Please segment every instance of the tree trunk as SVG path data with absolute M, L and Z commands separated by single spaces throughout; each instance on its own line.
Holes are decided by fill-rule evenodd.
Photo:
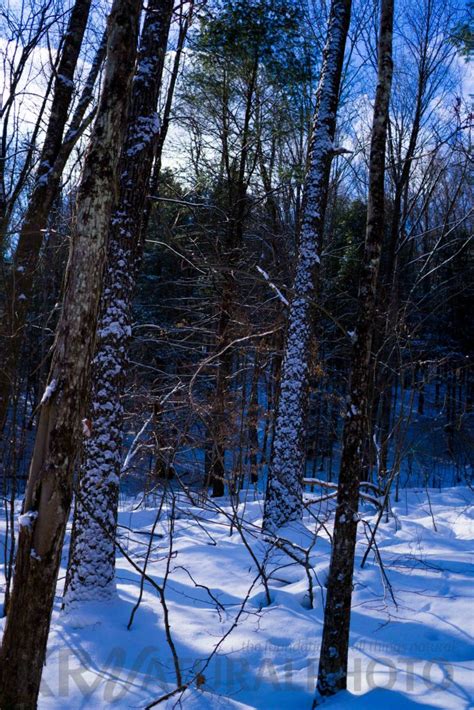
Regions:
M 253 369 L 251 386 L 249 396 L 249 401 L 247 414 L 248 426 L 248 441 L 249 453 L 250 475 L 250 482 L 254 484 L 258 483 L 259 477 L 259 467 L 258 458 L 260 449 L 258 436 L 260 419 L 259 404 L 259 392 L 261 365 L 260 362 L 261 356 L 259 350 L 256 349 L 254 357 Z
M 316 294 L 330 171 L 334 148 L 336 117 L 345 47 L 350 18 L 351 0 L 332 0 L 327 38 L 308 159 L 308 166 L 304 191 L 296 271 L 290 308 L 280 385 L 280 390 L 265 504 L 264 525 L 266 529 L 276 528 L 301 515 L 305 462 L 304 442 L 308 389 L 308 373 L 310 353 L 310 341 L 314 317 L 314 301 Z
M 20 528 L 12 594 L 0 654 L 0 707 L 36 708 L 63 542 L 72 494 L 73 468 L 79 446 L 84 403 L 86 399 L 106 250 L 109 220 L 117 189 L 119 147 L 124 139 L 131 79 L 136 55 L 136 44 L 141 3 L 137 0 L 115 0 L 110 14 L 107 63 L 103 91 L 78 193 L 76 222 L 73 229 L 70 254 L 66 275 L 62 313 L 57 327 L 48 386 L 43 396 Z
M 422 126 L 422 120 L 427 104 L 425 98 L 429 73 L 427 67 L 429 60 L 429 19 L 421 41 L 413 122 L 410 132 L 405 155 L 402 154 L 405 142 L 400 140 L 395 152 L 390 141 L 392 179 L 395 187 L 392 203 L 392 215 L 387 244 L 386 254 L 380 269 L 380 276 L 378 280 L 378 300 L 384 303 L 384 319 L 380 326 L 380 332 L 374 332 L 374 343 L 378 338 L 376 349 L 381 349 L 382 355 L 381 362 L 377 364 L 378 372 L 376 373 L 377 391 L 383 391 L 382 397 L 379 439 L 381 452 L 380 478 L 386 475 L 390 443 L 391 395 L 394 382 L 393 374 L 399 365 L 395 360 L 397 348 L 396 342 L 400 328 L 399 318 L 400 296 L 400 264 L 399 259 L 400 233 L 406 221 L 406 202 L 403 210 L 404 196 L 408 187 L 419 136 Z
M 231 345 L 235 333 L 232 322 L 236 317 L 236 305 L 238 288 L 233 271 L 238 266 L 244 235 L 244 228 L 247 215 L 247 192 L 249 179 L 246 175 L 252 112 L 258 74 L 259 58 L 256 54 L 250 74 L 246 93 L 240 152 L 235 176 L 233 167 L 227 170 L 229 198 L 229 225 L 225 237 L 221 257 L 224 271 L 216 336 L 216 350 L 222 352 L 217 362 L 216 384 L 212 408 L 210 430 L 213 444 L 209 470 L 207 478 L 212 487 L 212 495 L 217 498 L 225 494 L 225 454 L 227 447 L 229 423 L 228 418 L 228 402 L 230 393 L 229 384 L 232 373 L 234 350 Z M 224 152 L 226 156 L 225 161 L 229 165 L 229 158 L 226 144 Z
M 92 366 L 92 385 L 89 436 L 85 438 L 83 456 L 75 502 L 75 510 L 64 602 L 67 607 L 81 601 L 109 599 L 115 592 L 115 534 L 117 515 L 123 419 L 122 401 L 128 341 L 131 331 L 131 304 L 135 283 L 136 262 L 140 251 L 142 226 L 152 165 L 158 140 L 159 120 L 156 111 L 173 5 L 172 0 L 151 0 L 148 6 L 141 35 L 138 66 L 134 80 L 126 140 L 120 165 L 121 182 L 119 200 L 109 226 L 108 266 L 105 276 L 95 354 Z
M 13 377 L 19 354 L 32 291 L 33 282 L 49 213 L 59 188 L 60 175 L 53 178 L 53 167 L 60 151 L 74 88 L 74 75 L 89 15 L 91 0 L 77 0 L 72 10 L 65 37 L 64 45 L 57 69 L 50 115 L 41 154 L 35 183 L 21 228 L 13 262 L 13 272 L 7 288 L 8 299 L 0 331 L 8 337 L 3 367 L 0 371 L 0 433 L 3 429 L 7 414 Z
M 162 113 L 160 130 L 157 142 L 156 153 L 156 157 L 152 176 L 150 182 L 150 193 L 153 197 L 158 195 L 161 170 L 161 161 L 164 144 L 168 133 L 171 117 L 171 113 L 176 85 L 181 64 L 182 53 L 184 49 L 188 31 L 193 18 L 194 4 L 194 0 L 189 0 L 186 13 L 182 4 L 180 10 L 178 36 L 174 53 L 174 58 L 166 94 L 166 100 Z M 148 220 L 148 212 L 152 203 L 148 203 L 145 218 L 145 225 Z
M 220 311 L 216 336 L 217 349 L 223 351 L 217 364 L 216 384 L 211 416 L 211 425 L 212 447 L 209 465 L 208 482 L 212 487 L 212 496 L 217 497 L 223 496 L 225 492 L 225 452 L 227 447 L 228 431 L 230 424 L 226 417 L 227 404 L 230 392 L 229 385 L 229 380 L 232 374 L 232 350 L 230 346 L 231 340 L 231 313 L 235 298 L 235 285 L 231 283 L 232 275 L 226 275 L 221 301 L 219 305 Z M 232 257 L 228 257 L 232 264 L 236 260 Z
M 362 454 L 369 426 L 368 410 L 371 374 L 374 366 L 370 359 L 376 307 L 376 289 L 384 227 L 384 199 L 385 153 L 390 94 L 393 70 L 392 61 L 393 0 L 382 0 L 378 48 L 378 81 L 374 109 L 369 170 L 369 192 L 365 248 L 359 292 L 359 310 L 352 354 L 352 372 L 349 403 L 345 421 L 332 552 L 327 589 L 322 643 L 317 686 L 319 696 L 331 695 L 346 687 L 353 574 L 358 516 L 359 484 L 362 472 Z

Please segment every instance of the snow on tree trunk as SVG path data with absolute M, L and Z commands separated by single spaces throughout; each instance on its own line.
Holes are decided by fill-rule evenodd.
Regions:
M 382 0 L 378 50 L 378 81 L 374 106 L 369 173 L 369 192 L 365 247 L 359 291 L 358 317 L 353 342 L 351 384 L 343 435 L 343 443 L 331 561 L 327 588 L 322 645 L 320 658 L 317 691 L 320 696 L 332 695 L 347 686 L 347 667 L 353 576 L 358 517 L 359 485 L 363 470 L 363 451 L 369 425 L 368 410 L 370 384 L 374 369 L 371 354 L 376 308 L 376 288 L 384 230 L 384 198 L 385 152 L 392 74 L 392 56 L 393 0 Z
M 123 422 L 122 398 L 128 340 L 131 333 L 131 302 L 134 289 L 137 256 L 140 250 L 141 232 L 149 180 L 159 132 L 159 122 L 156 110 L 173 4 L 171 0 L 152 0 L 148 5 L 140 42 L 139 61 L 133 84 L 131 108 L 128 121 L 127 135 L 120 164 L 121 183 L 118 203 L 110 222 L 108 263 L 105 279 L 92 373 L 91 413 L 84 425 L 87 429 L 76 497 L 72 537 L 64 600 L 65 606 L 70 608 L 74 603 L 87 600 L 106 600 L 115 593 L 115 538 L 121 458 L 121 441 Z
M 8 300 L 2 320 L 1 331 L 7 338 L 7 350 L 3 366 L 0 370 L 0 433 L 3 428 L 6 419 L 14 373 L 18 358 L 25 324 L 29 308 L 34 276 L 38 261 L 48 216 L 59 186 L 60 176 L 52 180 L 52 167 L 60 151 L 64 132 L 74 88 L 74 75 L 89 15 L 91 0 L 76 0 L 69 21 L 55 80 L 54 93 L 44 142 L 39 160 L 39 164 L 34 188 L 30 198 L 20 233 L 14 257 L 13 273 L 8 285 Z
M 73 228 L 62 310 L 57 328 L 47 389 L 42 399 L 39 419 L 20 527 L 12 592 L 0 654 L 0 707 L 36 707 L 47 641 L 64 536 L 72 495 L 73 471 L 82 433 L 81 421 L 87 394 L 105 259 L 109 220 L 117 191 L 118 173 L 118 146 L 124 140 L 131 81 L 135 61 L 141 0 L 114 0 L 109 20 L 108 54 L 102 95 L 78 191 L 76 220 Z
M 304 442 L 311 332 L 314 318 L 314 301 L 316 293 L 331 161 L 334 154 L 334 140 L 337 109 L 345 46 L 350 18 L 351 0 L 332 0 L 321 75 L 317 96 L 317 103 L 308 158 L 308 165 L 305 183 L 296 270 L 290 307 L 280 384 L 280 390 L 264 510 L 264 528 L 272 530 L 300 516 L 302 508 L 303 484 L 305 461 Z

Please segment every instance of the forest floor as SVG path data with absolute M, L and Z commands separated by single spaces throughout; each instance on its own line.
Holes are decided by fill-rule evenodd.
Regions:
M 161 703 L 158 707 L 213 708 L 310 709 L 316 677 L 322 626 L 324 583 L 329 563 L 332 501 L 310 506 L 303 522 L 280 531 L 289 554 L 268 544 L 260 533 L 263 500 L 252 492 L 235 510 L 228 498 L 195 506 L 181 494 L 161 506 L 158 497 L 125 501 L 120 514 L 120 547 L 117 559 L 117 597 L 114 601 L 91 603 L 66 613 L 59 611 L 66 558 L 59 585 L 39 703 L 40 710 L 69 708 L 141 708 L 176 688 L 176 667 L 165 632 L 164 615 L 158 591 L 152 584 L 163 585 L 168 559 L 169 568 L 164 590 L 170 631 L 184 684 L 194 677 L 191 687 Z M 394 515 L 378 529 L 377 544 L 383 568 L 371 551 L 362 570 L 360 565 L 376 515 L 372 508 L 363 509 L 356 565 L 348 691 L 323 704 L 329 708 L 393 709 L 436 708 L 459 710 L 474 706 L 474 642 L 473 565 L 474 516 L 472 491 L 464 487 L 435 490 L 405 490 L 393 508 Z M 141 573 L 148 557 L 142 601 L 128 630 L 131 613 L 139 595 Z M 265 566 L 269 599 L 260 581 L 256 564 Z M 3 547 L 4 521 L 0 521 L 0 551 Z

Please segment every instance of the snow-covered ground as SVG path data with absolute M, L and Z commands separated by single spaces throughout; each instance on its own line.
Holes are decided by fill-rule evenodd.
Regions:
M 66 614 L 60 610 L 63 571 L 57 598 L 39 704 L 40 709 L 87 708 L 141 708 L 176 688 L 176 669 L 165 632 L 164 615 L 158 591 L 152 584 L 163 585 L 172 540 L 172 551 L 164 592 L 169 619 L 169 629 L 184 683 L 194 679 L 190 687 L 157 707 L 213 708 L 310 709 L 313 697 L 322 627 L 324 583 L 329 563 L 331 520 L 326 502 L 310 508 L 303 523 L 281 531 L 291 555 L 270 546 L 260 535 L 262 500 L 249 493 L 235 512 L 228 499 L 218 507 L 193 505 L 181 495 L 176 502 L 174 529 L 170 529 L 171 502 L 167 499 L 151 539 L 160 501 L 149 498 L 144 506 L 130 501 L 120 513 L 120 544 L 117 599 L 109 603 L 89 604 Z M 473 564 L 474 515 L 471 490 L 459 487 L 440 490 L 403 490 L 401 503 L 393 504 L 395 515 L 381 525 L 376 539 L 384 570 L 371 552 L 363 570 L 359 567 L 367 542 L 368 526 L 361 523 L 356 570 L 349 667 L 349 690 L 324 704 L 329 708 L 398 709 L 425 708 L 460 709 L 474 706 L 474 643 Z M 149 553 L 142 599 L 130 630 L 126 629 L 139 594 L 141 574 Z M 257 564 L 266 566 L 270 602 L 258 576 Z M 370 525 L 375 522 L 374 510 L 367 508 L 361 514 Z

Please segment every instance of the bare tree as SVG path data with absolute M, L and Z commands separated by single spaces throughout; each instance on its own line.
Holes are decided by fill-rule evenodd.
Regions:
M 407 77 L 405 66 L 398 66 L 399 80 L 395 82 L 391 105 L 391 119 L 388 126 L 389 175 L 392 183 L 392 202 L 387 249 L 381 264 L 378 288 L 383 304 L 383 321 L 375 334 L 374 344 L 382 351 L 377 376 L 377 389 L 374 407 L 379 407 L 379 427 L 380 457 L 379 474 L 382 479 L 386 477 L 391 436 L 392 392 L 395 379 L 397 340 L 403 326 L 401 276 L 402 256 L 407 244 L 406 235 L 407 225 L 412 217 L 413 200 L 411 183 L 425 184 L 425 178 L 418 174 L 422 168 L 422 158 L 427 152 L 435 156 L 446 138 L 435 119 L 440 99 L 447 91 L 450 81 L 450 68 L 455 56 L 454 47 L 444 39 L 444 28 L 452 25 L 454 13 L 451 3 L 438 0 L 428 0 L 420 5 L 409 9 L 402 25 L 403 40 L 400 58 L 411 68 Z M 449 126 L 449 136 L 453 129 Z
M 31 195 L 23 222 L 15 252 L 12 275 L 8 285 L 8 299 L 1 328 L 6 354 L 4 365 L 0 373 L 0 432 L 5 422 L 14 371 L 17 362 L 32 290 L 32 285 L 50 209 L 57 194 L 60 176 L 56 174 L 53 180 L 53 167 L 61 148 L 74 88 L 74 76 L 89 15 L 91 0 L 76 0 L 71 13 L 59 62 L 55 74 L 53 97 L 46 133 L 39 161 L 34 190 Z
M 351 383 L 343 434 L 343 442 L 331 560 L 327 588 L 322 645 L 320 657 L 317 690 L 320 696 L 331 695 L 346 687 L 353 572 L 358 519 L 359 487 L 363 472 L 363 450 L 369 428 L 368 416 L 370 385 L 374 369 L 371 353 L 376 303 L 376 288 L 384 231 L 384 206 L 385 154 L 392 71 L 393 0 L 382 0 L 378 46 L 378 80 L 374 108 L 369 171 L 369 191 L 365 247 L 359 289 L 359 311 L 353 339 Z
M 317 104 L 310 146 L 303 201 L 296 270 L 288 320 L 288 331 L 286 337 L 271 461 L 265 501 L 264 528 L 273 529 L 301 515 L 305 454 L 304 441 L 311 339 L 316 294 L 331 162 L 335 152 L 334 140 L 336 125 L 336 116 L 346 40 L 350 20 L 351 0 L 333 0 L 329 17 L 327 39 L 317 97 Z
M 48 385 L 43 397 L 24 505 L 24 511 L 20 519 L 20 530 L 12 593 L 0 655 L 0 707 L 35 707 L 39 690 L 64 536 L 72 495 L 73 468 L 81 437 L 81 422 L 87 391 L 104 265 L 109 221 L 117 189 L 119 154 L 118 148 L 124 139 L 132 73 L 134 68 L 141 3 L 137 0 L 115 0 L 109 18 L 108 54 L 103 91 L 78 193 L 76 218 L 66 276 L 62 311 L 57 329 Z
M 131 330 L 131 303 L 136 279 L 137 263 L 141 249 L 143 220 L 147 203 L 147 191 L 160 130 L 159 120 L 156 110 L 173 7 L 173 0 L 151 0 L 147 8 L 140 43 L 138 64 L 134 79 L 126 139 L 120 163 L 120 194 L 109 225 L 108 256 L 92 372 L 91 410 L 80 473 L 65 591 L 65 604 L 88 599 L 106 599 L 115 592 L 115 533 L 121 465 L 121 440 L 123 424 L 123 396 L 127 346 Z M 88 512 L 93 509 L 95 518 Z
M 27 136 L 19 125 L 27 103 L 31 101 L 36 75 L 32 70 L 38 50 L 42 48 L 44 41 L 51 41 L 50 35 L 54 34 L 60 19 L 61 11 L 52 0 L 47 0 L 39 4 L 31 3 L 27 8 L 24 2 L 18 7 L 3 4 L 0 10 L 0 31 L 6 43 L 0 54 L 2 77 L 2 99 L 0 103 L 0 247 L 2 260 L 5 246 L 5 238 L 9 223 L 18 200 L 26 185 L 35 160 L 37 138 L 40 131 L 45 110 L 51 95 L 55 75 L 61 56 L 60 50 L 55 60 L 51 62 L 51 72 L 46 84 L 43 97 L 37 109 L 37 116 Z

